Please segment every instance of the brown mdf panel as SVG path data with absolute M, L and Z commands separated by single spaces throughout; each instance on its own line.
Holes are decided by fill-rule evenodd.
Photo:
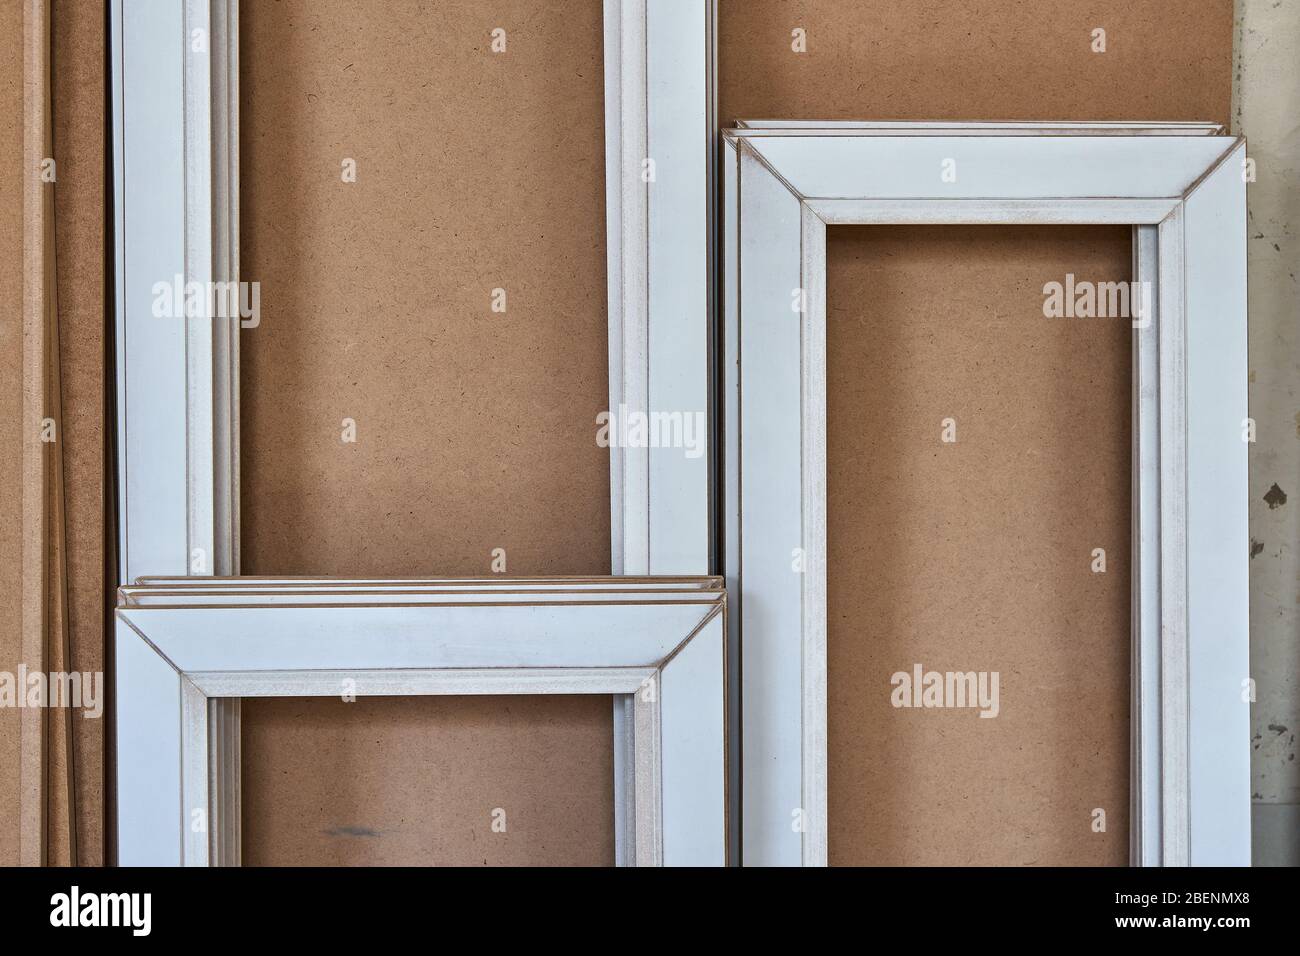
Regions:
M 52 53 L 53 141 L 57 172 L 55 216 L 60 365 L 66 542 L 55 542 L 67 554 L 69 662 L 60 667 L 86 674 L 105 674 L 104 617 L 109 596 L 105 582 L 105 365 L 107 325 L 105 315 L 105 65 L 104 4 L 99 0 L 54 0 L 51 13 Z M 100 679 L 99 717 L 85 717 L 87 711 L 58 711 L 51 727 L 51 861 L 64 864 L 71 860 L 70 819 L 76 828 L 76 861 L 83 866 L 104 864 L 104 743 L 108 708 Z M 72 722 L 74 795 L 70 804 L 65 785 L 67 760 L 62 721 Z
M 289 0 L 241 4 L 241 279 L 260 282 L 260 325 L 241 333 L 242 572 L 259 574 L 480 575 L 492 572 L 493 549 L 503 549 L 509 574 L 601 574 L 610 571 L 608 452 L 595 443 L 595 417 L 608 406 L 604 209 L 602 6 L 600 0 L 553 4 L 493 1 L 383 4 Z M 253 863 L 613 862 L 612 719 L 608 697 L 576 703 L 555 698 L 510 702 L 511 719 L 490 717 L 477 700 L 407 699 L 365 707 L 249 701 L 244 704 L 246 860 Z M 425 784 L 444 768 L 473 767 L 440 812 L 453 822 L 436 830 Z M 525 771 L 525 756 L 538 744 L 521 731 L 520 717 L 567 732 L 547 745 L 547 776 Z M 291 823 L 278 807 L 294 806 L 303 791 L 318 795 L 310 826 L 292 825 L 275 837 L 249 814 Z M 491 853 L 484 807 L 523 808 L 520 826 Z M 329 767 L 374 784 L 365 801 L 319 776 Z M 506 52 L 491 52 L 493 29 L 505 30 Z M 504 290 L 506 312 L 492 311 L 496 289 Z M 346 418 L 355 424 L 355 442 L 342 441 Z M 348 826 L 382 833 L 378 838 L 352 836 Z M 366 733 L 368 746 L 336 749 Z M 355 161 L 355 182 L 343 181 L 348 160 Z M 274 772 L 257 754 L 277 755 Z
M 44 501 L 50 520 L 50 582 L 46 595 L 51 621 L 48 669 L 86 674 L 98 695 L 85 709 L 54 709 L 48 714 L 45 778 L 47 860 L 57 866 L 74 860 L 85 865 L 103 864 L 104 722 L 104 617 L 107 598 L 104 565 L 104 387 L 105 383 L 104 220 L 104 8 L 98 0 L 53 0 L 50 6 L 51 120 L 55 174 L 54 189 L 54 243 L 59 333 L 57 355 L 61 408 L 48 407 L 47 415 L 60 418 L 49 454 L 62 456 L 66 541 L 57 537 L 54 491 Z M 0 166 L 4 191 L 0 214 L 0 300 L 16 304 L 22 301 L 22 186 L 41 171 L 23 169 L 23 3 L 5 0 L 0 5 Z M 0 464 L 0 671 L 15 672 L 22 657 L 20 634 L 22 492 L 21 455 L 13 454 Z M 8 448 L 21 448 L 23 360 L 21 309 L 9 308 L 0 325 L 0 419 Z M 17 864 L 20 710 L 5 706 L 0 717 L 0 865 Z M 60 600 L 65 570 L 68 596 L 68 650 L 64 654 Z M 22 772 L 36 775 L 42 759 L 33 753 Z
M 23 276 L 22 254 L 23 242 L 23 99 L 22 0 L 0 0 L 0 78 L 0 296 L 6 307 L 0 311 L 0 431 L 6 449 L 22 448 Z M 0 669 L 15 673 L 22 658 L 21 628 L 22 454 L 0 454 Z M 20 710 L 0 707 L 0 866 L 15 866 L 19 863 L 20 776 Z
M 586 865 L 603 863 L 613 857 L 613 751 L 605 728 L 612 705 L 610 696 L 567 697 L 441 697 L 418 709 L 402 698 L 371 698 L 349 703 L 332 699 L 274 699 L 258 701 L 257 719 L 247 725 L 243 741 L 244 779 L 264 782 L 243 792 L 243 855 L 245 865 L 310 863 L 321 865 Z M 574 766 L 577 751 L 591 767 Z
M 832 227 L 828 244 L 829 848 L 831 864 L 1095 865 L 1127 863 L 1130 579 L 1130 320 L 1126 318 L 1045 318 L 1043 286 L 1073 273 L 1082 282 L 1128 281 L 1131 266 L 1128 227 L 988 227 Z M 891 677 L 916 667 L 939 672 L 998 672 L 996 717 L 981 718 L 979 709 L 896 708 Z M 956 442 L 942 442 L 945 419 L 954 420 Z M 1093 571 L 1094 549 L 1105 550 L 1105 572 Z M 1105 811 L 1105 832 L 1093 832 L 1095 809 Z
M 1180 120 L 1228 121 L 1231 101 L 1232 0 L 962 0 L 719 0 L 720 117 L 729 126 L 735 119 Z M 805 30 L 806 53 L 792 51 L 792 30 Z M 1105 29 L 1105 52 L 1093 52 L 1093 30 Z

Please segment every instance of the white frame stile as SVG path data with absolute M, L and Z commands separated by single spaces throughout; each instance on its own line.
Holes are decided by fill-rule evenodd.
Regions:
M 606 152 L 610 412 L 615 415 L 660 413 L 710 414 L 711 219 L 715 138 L 714 96 L 714 43 L 716 19 L 715 0 L 605 0 Z M 689 459 L 680 448 L 611 447 L 611 521 L 614 574 L 709 574 L 713 553 L 712 531 L 711 455 Z
M 342 582 L 326 579 L 173 578 L 152 580 L 121 590 L 116 619 L 120 734 L 118 779 L 120 864 L 208 866 L 221 861 L 230 839 L 216 804 L 222 769 L 221 728 L 213 725 L 212 701 L 249 697 L 508 694 L 612 694 L 626 699 L 633 716 L 629 806 L 616 808 L 616 830 L 625 849 L 624 865 L 723 865 L 727 854 L 725 695 L 726 649 L 725 598 L 720 579 L 547 579 Z
M 1134 494 L 1132 863 L 1140 865 L 1247 865 L 1250 851 L 1248 714 L 1240 684 L 1248 675 L 1247 472 L 1242 430 L 1247 411 L 1244 141 L 1207 124 L 1067 123 L 750 123 L 725 134 L 724 272 L 726 577 L 735 602 L 731 625 L 743 634 L 743 863 L 822 866 L 827 862 L 826 777 L 826 226 L 844 223 L 1133 223 L 1135 278 L 1154 283 L 1155 318 L 1134 337 Z M 945 159 L 957 160 L 958 182 L 940 180 Z M 806 573 L 792 574 L 789 555 L 802 547 Z M 803 290 L 804 313 L 791 315 L 792 294 Z M 790 827 L 794 810 L 803 810 L 803 834 Z
M 145 575 L 239 575 L 239 493 L 238 326 L 200 316 L 171 324 L 152 315 L 153 285 L 180 275 L 183 282 L 238 282 L 238 0 L 187 0 L 174 6 L 111 0 L 121 581 L 127 583 Z M 611 411 L 708 410 L 709 220 L 712 156 L 713 0 L 605 0 L 605 30 Z M 614 573 L 707 574 L 710 560 L 709 455 L 699 459 L 638 448 L 610 448 Z M 239 698 L 210 696 L 213 831 L 221 836 L 210 857 L 218 866 L 239 864 Z M 635 713 L 624 695 L 615 697 L 615 790 L 621 815 L 633 807 Z M 118 714 L 118 826 L 133 812 L 123 776 L 123 713 Z M 649 494 L 658 488 L 655 535 L 650 535 Z M 619 863 L 632 862 L 634 848 L 618 840 Z M 654 160 L 654 177 L 641 179 L 646 160 Z M 118 854 L 124 862 L 132 853 L 124 841 Z
M 617 420 L 654 411 L 711 415 L 710 340 L 712 171 L 714 164 L 714 45 L 716 12 L 714 0 L 604 0 L 604 26 L 609 413 Z M 632 447 L 610 444 L 611 574 L 709 574 L 713 568 L 712 455 L 690 459 L 680 449 Z M 623 698 L 615 698 L 615 803 L 626 805 L 632 715 Z M 732 770 L 733 799 L 738 801 L 738 760 Z M 732 647 L 733 687 L 739 676 Z M 740 716 L 733 700 L 731 720 Z
M 153 285 L 158 282 L 238 282 L 239 235 L 238 168 L 238 0 L 194 0 L 162 5 L 113 0 L 111 12 L 116 298 L 117 423 L 120 581 L 127 582 L 142 574 L 239 574 L 239 438 L 238 325 L 201 316 L 173 322 L 152 315 Z M 214 792 L 213 826 L 227 841 L 216 856 L 223 864 L 238 865 L 240 841 L 240 709 L 238 699 L 213 699 L 210 704 L 218 771 Z

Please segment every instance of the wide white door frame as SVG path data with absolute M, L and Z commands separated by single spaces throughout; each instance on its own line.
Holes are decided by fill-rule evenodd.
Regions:
M 1134 280 L 1152 284 L 1155 315 L 1135 328 L 1133 372 L 1133 517 L 1132 863 L 1140 865 L 1245 865 L 1250 860 L 1249 731 L 1243 684 L 1248 678 L 1245 212 L 1244 142 L 1209 124 L 752 123 L 726 134 L 724 199 L 726 571 L 735 627 L 743 637 L 743 862 L 747 864 L 825 864 L 827 857 L 826 780 L 826 235 L 828 224 L 1119 223 L 1134 225 Z M 792 571 L 791 549 L 802 549 L 804 571 Z

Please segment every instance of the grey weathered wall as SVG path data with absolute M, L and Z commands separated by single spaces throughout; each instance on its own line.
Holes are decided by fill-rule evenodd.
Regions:
M 1250 449 L 1250 534 L 1251 672 L 1256 684 L 1256 700 L 1252 708 L 1253 859 L 1256 865 L 1300 865 L 1300 763 L 1296 759 L 1300 714 L 1300 522 L 1297 518 L 1300 484 L 1300 244 L 1295 233 L 1300 225 L 1300 0 L 1236 0 L 1237 44 L 1233 118 L 1235 130 L 1248 137 L 1248 155 L 1255 160 L 1257 180 L 1248 187 L 1250 413 L 1257 425 L 1257 439 Z

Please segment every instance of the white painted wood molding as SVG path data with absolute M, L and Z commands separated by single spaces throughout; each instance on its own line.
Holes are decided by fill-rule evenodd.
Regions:
M 146 575 L 238 575 L 239 488 L 238 327 L 233 320 L 198 316 L 172 321 L 153 315 L 156 282 L 238 283 L 238 0 L 192 0 L 161 6 L 141 0 L 110 0 L 116 287 L 116 334 L 121 578 L 125 583 Z M 712 112 L 714 0 L 605 0 L 605 35 L 611 412 L 709 414 L 710 176 L 716 137 Z M 710 453 L 688 458 L 681 449 L 611 448 L 611 504 L 614 572 L 707 574 L 710 563 Z M 239 706 L 236 698 L 213 698 L 213 750 L 231 756 L 218 764 L 233 775 L 213 785 L 222 863 L 239 861 Z M 621 696 L 615 704 L 616 803 L 629 806 L 634 713 Z M 650 492 L 656 493 L 656 532 L 651 540 Z M 620 859 L 634 852 L 620 840 Z
M 1128 223 L 1134 226 L 1135 278 L 1155 284 L 1155 316 L 1148 327 L 1134 331 L 1133 863 L 1144 865 L 1247 865 L 1250 858 L 1248 710 L 1241 690 L 1248 675 L 1246 355 L 1244 142 L 1209 124 L 748 123 L 724 136 L 725 575 L 734 600 L 733 641 L 743 641 L 743 863 L 813 866 L 826 863 L 826 579 L 825 248 L 827 223 Z M 944 160 L 955 160 L 960 173 L 954 183 L 940 179 Z M 793 573 L 790 554 L 802 547 L 807 571 Z M 806 819 L 802 834 L 790 826 L 796 810 Z M 806 302 L 801 314 L 791 315 L 795 293 Z
M 616 827 L 629 849 L 620 861 L 624 865 L 723 865 L 727 862 L 726 601 L 719 578 L 698 578 L 669 583 L 610 578 L 568 582 L 562 591 L 523 579 L 483 583 L 453 580 L 408 585 L 398 599 L 328 580 L 289 583 L 292 602 L 266 600 L 277 592 L 273 578 L 252 589 L 235 579 L 208 579 L 123 587 L 117 612 L 118 684 L 117 816 L 121 865 L 205 866 L 227 862 L 229 810 L 219 791 L 222 781 L 238 777 L 237 755 L 224 746 L 217 700 L 247 697 L 488 694 L 612 694 L 627 699 L 632 719 L 627 804 L 616 807 Z
M 651 421 L 703 423 L 702 455 L 681 447 L 611 447 L 611 524 L 614 574 L 709 574 L 713 555 L 712 455 L 711 338 L 713 169 L 717 135 L 714 114 L 714 0 L 605 0 L 606 142 L 610 413 L 623 423 L 631 416 L 668 416 Z
M 238 0 L 191 0 L 165 5 L 116 0 L 111 14 L 116 295 L 117 404 L 120 561 L 123 582 L 142 574 L 238 574 L 238 323 L 207 315 L 155 315 L 159 286 L 238 282 Z

